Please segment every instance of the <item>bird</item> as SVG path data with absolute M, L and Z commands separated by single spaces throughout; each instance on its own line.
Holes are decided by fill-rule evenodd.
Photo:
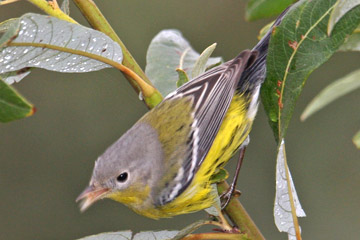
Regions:
M 219 171 L 239 149 L 245 150 L 247 143 L 247 139 L 257 112 L 259 102 L 260 88 L 266 76 L 266 58 L 272 29 L 280 23 L 287 10 L 285 10 L 275 21 L 272 27 L 252 50 L 245 50 L 233 59 L 209 70 L 184 84 L 165 97 L 162 102 L 148 112 L 140 119 L 96 160 L 89 185 L 77 198 L 82 212 L 100 199 L 109 198 L 122 203 L 140 215 L 155 219 L 172 217 L 177 215 L 195 212 L 209 207 L 213 205 L 217 196 L 213 191 L 211 177 Z

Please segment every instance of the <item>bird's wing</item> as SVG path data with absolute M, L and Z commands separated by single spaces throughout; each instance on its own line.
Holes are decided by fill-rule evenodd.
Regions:
M 244 70 L 253 63 L 257 56 L 257 52 L 252 52 L 247 50 L 238 55 L 235 59 L 225 63 L 220 66 L 210 70 L 185 84 L 166 97 L 163 101 L 187 98 L 191 100 L 193 107 L 193 120 L 190 133 L 188 137 L 187 148 L 181 167 L 177 173 L 167 185 L 162 190 L 158 199 L 158 205 L 163 205 L 170 202 L 184 191 L 191 182 L 196 172 L 210 149 L 219 129 L 234 95 L 238 83 Z M 170 161 L 179 162 L 179 159 L 168 160 Z

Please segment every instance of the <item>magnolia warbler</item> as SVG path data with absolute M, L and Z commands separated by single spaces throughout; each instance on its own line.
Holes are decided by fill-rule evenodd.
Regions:
M 239 148 L 247 137 L 249 133 L 258 108 L 260 87 L 265 77 L 267 50 L 272 28 L 251 51 L 247 50 L 239 54 L 236 58 L 210 70 L 183 85 L 170 94 L 159 104 L 140 119 L 119 139 L 111 146 L 97 159 L 89 185 L 77 199 L 82 201 L 80 210 L 84 210 L 97 200 L 104 198 L 110 198 L 126 205 L 136 212 L 147 217 L 157 219 L 197 211 L 211 206 L 216 196 L 212 190 L 210 178 L 230 159 Z M 282 18 L 282 14 L 273 24 L 278 25 Z

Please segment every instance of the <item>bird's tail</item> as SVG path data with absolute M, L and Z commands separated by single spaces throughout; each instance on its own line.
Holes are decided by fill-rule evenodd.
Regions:
M 266 73 L 266 60 L 270 38 L 272 33 L 272 30 L 281 23 L 284 17 L 291 7 L 291 5 L 281 13 L 277 18 L 271 27 L 261 40 L 260 40 L 252 50 L 258 52 L 257 58 L 251 66 L 245 70 L 238 84 L 237 90 L 242 93 L 249 94 L 253 93 L 255 89 L 259 89 L 257 87 L 262 84 L 265 79 Z

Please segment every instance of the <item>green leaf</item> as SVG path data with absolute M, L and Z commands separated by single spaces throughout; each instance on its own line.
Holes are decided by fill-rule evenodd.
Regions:
M 0 78 L 0 122 L 8 122 L 30 116 L 34 114 L 35 110 L 34 106 L 29 103 L 13 88 L 7 84 Z
M 16 21 L 12 21 L 10 26 L 0 40 L 0 45 L 2 48 L 0 54 L 0 74 L 12 72 L 31 67 L 43 68 L 49 70 L 63 72 L 85 72 L 94 71 L 115 66 L 122 62 L 122 52 L 120 46 L 103 33 L 80 25 L 67 22 L 53 17 L 36 14 L 26 14 Z
M 328 28 L 327 30 L 329 36 L 331 34 L 334 27 L 339 20 L 349 11 L 356 7 L 356 6 L 360 5 L 360 0 L 337 0 L 336 4 L 331 13 L 330 16 L 328 24 Z
M 120 232 L 112 232 L 102 233 L 85 237 L 77 240 L 131 240 L 132 238 L 132 232 L 130 231 L 122 231 Z
M 360 148 L 360 131 L 358 131 L 354 136 L 352 140 L 355 145 L 359 150 Z
M 335 100 L 359 88 L 360 88 L 360 70 L 357 70 L 335 81 L 322 90 L 307 106 L 301 116 L 301 120 L 303 121 L 313 114 L 326 106 Z
M 273 21 L 271 22 L 266 25 L 261 29 L 257 38 L 259 39 L 257 40 L 261 40 L 270 29 L 272 25 L 273 25 L 275 21 Z
M 188 77 L 185 71 L 181 69 L 177 68 L 179 69 L 176 69 L 176 71 L 178 74 L 179 79 L 178 80 L 176 83 L 177 88 L 181 86 L 187 82 L 189 81 Z
M 227 170 L 222 168 L 221 167 L 218 172 L 211 176 L 210 182 L 213 183 L 218 183 L 224 181 L 228 178 L 229 174 Z
M 192 76 L 192 71 L 195 63 L 200 56 L 196 51 L 192 49 L 189 43 L 178 30 L 163 30 L 153 38 L 148 49 L 146 59 L 147 62 L 145 72 L 150 79 L 159 91 L 165 96 L 176 89 L 176 83 L 179 78 L 176 69 L 180 68 L 186 72 L 188 76 Z M 208 67 L 223 61 L 220 57 L 209 58 L 209 59 L 206 65 Z
M 345 42 L 344 43 L 339 49 L 339 51 L 360 51 L 360 26 L 358 26 L 358 27 L 353 33 L 353 34 L 346 38 Z
M 317 0 L 315 1 L 301 1 L 293 6 L 292 8 L 284 18 L 281 24 L 273 30 L 272 36 L 270 41 L 267 59 L 267 77 L 262 87 L 261 94 L 264 107 L 270 120 L 270 124 L 277 140 L 284 138 L 289 123 L 297 100 L 310 73 L 330 58 L 335 51 L 340 47 L 347 35 L 351 34 L 360 22 L 360 7 L 357 7 L 347 13 L 336 25 L 330 37 L 327 34 L 327 25 L 329 16 L 336 2 L 335 0 Z
M 211 55 L 215 49 L 217 44 L 215 43 L 211 45 L 204 50 L 196 61 L 193 68 L 192 73 L 192 78 L 195 78 L 205 72 L 205 69 L 206 71 L 208 61 Z
M 250 0 L 247 5 L 245 18 L 249 21 L 257 20 L 262 18 L 266 18 L 278 15 L 279 14 L 287 7 L 291 4 L 297 0 L 275 0 L 277 1 L 271 0 Z

